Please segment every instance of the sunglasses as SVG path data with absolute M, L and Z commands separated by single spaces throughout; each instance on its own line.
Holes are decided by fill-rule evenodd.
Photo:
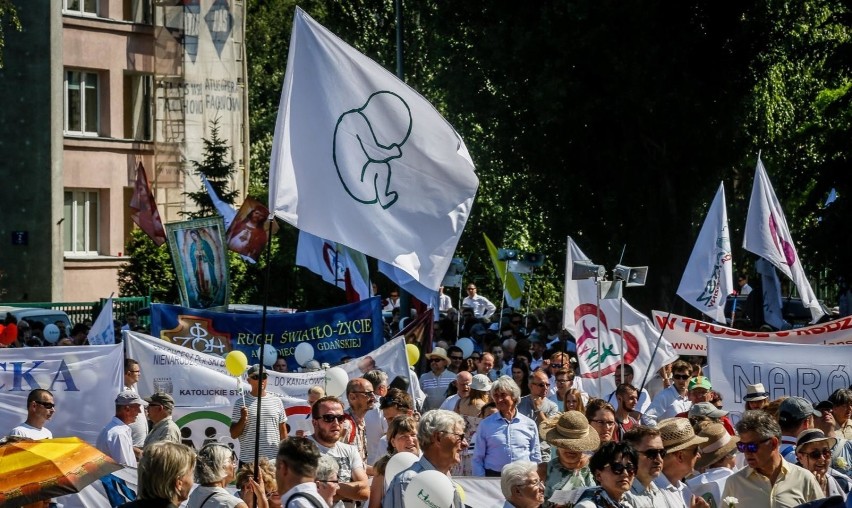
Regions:
M 771 440 L 771 437 L 755 443 L 738 442 L 736 446 L 737 446 L 737 450 L 741 453 L 756 453 L 761 445 Z
M 261 377 L 257 375 L 253 375 L 248 377 L 250 378 L 248 379 L 256 380 L 261 379 Z M 262 379 L 265 380 L 267 379 L 268 375 L 264 373 L 262 376 Z
M 55 408 L 55 404 L 53 403 L 46 402 L 34 400 L 36 401 L 32 401 L 48 410 Z
M 549 365 L 553 368 L 559 369 L 563 368 L 564 364 L 562 363 L 552 363 Z
M 649 449 L 644 451 L 638 452 L 641 454 L 652 460 L 656 459 L 657 457 L 661 458 L 661 459 L 665 457 L 667 453 L 665 449 L 661 448 L 662 449 Z
M 548 383 L 531 383 L 534 385 L 540 387 L 544 387 L 546 388 L 550 386 L 550 384 Z
M 673 374 L 673 379 L 682 380 L 686 380 L 690 379 L 691 376 L 690 375 L 682 374 L 675 374 L 674 376 Z
M 338 415 L 330 414 L 325 414 L 316 419 L 324 421 L 326 423 L 331 423 L 335 421 L 339 423 L 343 423 L 346 418 L 346 416 L 342 414 Z
M 831 457 L 831 449 L 825 448 L 821 450 L 815 450 L 808 453 L 803 454 L 813 460 L 818 460 L 821 458 L 827 458 Z
M 348 393 L 359 394 L 365 394 L 369 399 L 369 397 L 373 397 L 374 393 L 374 391 L 352 391 Z
M 459 361 L 463 360 L 463 357 L 459 356 L 450 356 L 449 358 L 454 361 L 457 360 Z
M 625 464 L 617 462 L 615 463 L 608 464 L 604 467 L 609 467 L 614 475 L 620 475 L 626 472 L 631 475 L 635 473 L 636 469 L 635 465 L 629 462 Z

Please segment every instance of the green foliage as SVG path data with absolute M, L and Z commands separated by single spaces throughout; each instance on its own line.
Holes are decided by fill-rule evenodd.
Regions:
M 22 31 L 22 26 L 15 6 L 12 2 L 12 0 L 0 0 L 0 68 L 4 67 L 3 53 L 5 48 L 5 30 L 7 26 L 17 31 Z
M 165 245 L 158 247 L 145 232 L 135 227 L 125 248 L 126 254 L 131 260 L 119 269 L 118 278 L 120 296 L 150 296 L 153 301 L 164 303 L 177 303 L 179 299 L 174 270 L 169 249 Z
M 229 158 L 230 147 L 227 141 L 220 137 L 219 119 L 211 120 L 211 137 L 203 139 L 204 151 L 203 149 L 204 158 L 203 162 L 192 161 L 194 171 L 197 176 L 206 178 L 222 201 L 233 206 L 239 191 L 227 189 L 236 170 L 236 163 Z M 195 212 L 180 212 L 190 219 L 202 218 L 218 214 L 204 185 L 197 192 L 183 192 L 199 207 Z

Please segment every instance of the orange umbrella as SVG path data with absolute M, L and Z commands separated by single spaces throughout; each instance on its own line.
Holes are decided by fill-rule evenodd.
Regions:
M 98 479 L 123 467 L 94 447 L 76 437 L 71 437 L 34 441 L 23 441 L 11 442 L 0 445 L 0 507 L 15 507 L 58 496 L 74 493 Z

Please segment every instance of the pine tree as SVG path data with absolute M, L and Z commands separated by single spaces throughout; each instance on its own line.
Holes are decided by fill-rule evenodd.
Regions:
M 203 138 L 204 150 L 204 157 L 203 162 L 191 161 L 194 167 L 194 173 L 199 177 L 203 176 L 207 178 L 221 200 L 229 205 L 233 205 L 239 193 L 235 190 L 228 190 L 228 185 L 236 170 L 236 164 L 229 159 L 230 148 L 227 142 L 220 137 L 219 119 L 211 120 L 211 138 Z M 218 214 L 204 186 L 196 192 L 185 192 L 184 195 L 189 197 L 198 207 L 196 211 L 186 212 L 180 212 L 189 219 L 194 219 L 213 216 Z

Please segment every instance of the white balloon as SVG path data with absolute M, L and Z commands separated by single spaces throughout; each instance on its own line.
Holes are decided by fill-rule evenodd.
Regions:
M 454 496 L 456 489 L 447 475 L 435 470 L 426 470 L 415 475 L 411 480 L 403 495 L 404 505 L 407 508 L 431 508 L 435 507 L 446 508 L 452 507 Z
M 261 350 L 263 348 L 263 364 L 268 367 L 271 367 L 276 361 L 278 356 L 278 352 L 274 346 L 267 344 L 258 349 L 258 358 L 260 358 Z
M 297 362 L 300 366 L 304 366 L 307 362 L 313 359 L 315 354 L 313 346 L 307 342 L 303 342 L 296 347 L 294 352 L 294 356 Z
M 327 395 L 338 397 L 344 393 L 349 380 L 348 375 L 345 370 L 339 367 L 333 367 L 325 371 L 325 378 L 326 386 L 325 390 Z
M 461 338 L 457 341 L 456 346 L 462 349 L 463 357 L 468 359 L 474 351 L 475 345 L 472 339 L 468 338 Z
M 386 491 L 390 483 L 397 474 L 407 469 L 419 460 L 418 456 L 409 452 L 398 452 L 392 456 L 386 465 L 384 478 Z
M 56 325 L 51 323 L 45 326 L 43 332 L 44 337 L 46 341 L 54 345 L 58 340 L 60 336 L 60 330 Z

